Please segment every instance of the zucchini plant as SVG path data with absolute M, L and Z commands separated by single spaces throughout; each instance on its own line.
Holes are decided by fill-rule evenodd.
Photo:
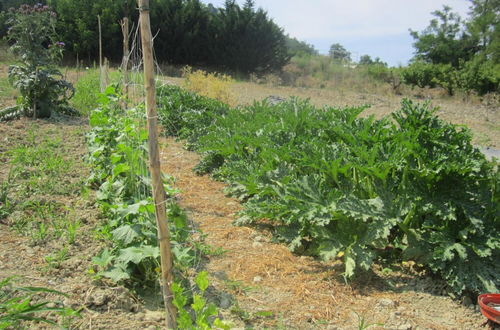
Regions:
M 229 183 L 228 191 L 244 202 L 245 209 L 236 223 L 242 224 L 267 219 L 273 221 L 276 238 L 287 243 L 293 251 L 317 256 L 326 259 L 342 258 L 345 266 L 344 276 L 349 279 L 359 271 L 368 270 L 374 261 L 390 253 L 398 261 L 413 260 L 424 265 L 432 272 L 442 277 L 455 293 L 497 292 L 500 288 L 500 265 L 496 261 L 500 259 L 500 177 L 497 163 L 488 161 L 471 143 L 471 132 L 440 120 L 429 107 L 404 100 L 400 110 L 385 118 L 359 117 L 365 107 L 344 108 L 318 108 L 305 101 L 294 99 L 275 105 L 262 101 L 246 107 L 233 108 L 169 85 L 158 92 L 164 97 L 159 110 L 167 133 L 186 140 L 191 148 L 199 152 L 202 158 L 196 169 L 199 173 L 210 173 L 216 178 Z

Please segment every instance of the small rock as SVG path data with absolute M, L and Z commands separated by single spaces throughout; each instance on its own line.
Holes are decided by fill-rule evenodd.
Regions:
M 164 312 L 162 311 L 146 311 L 144 318 L 145 321 L 154 322 L 161 322 L 164 318 Z
M 396 307 L 396 303 L 392 300 L 387 298 L 380 298 L 382 299 L 378 299 L 376 306 L 380 308 L 394 308 Z
M 465 296 L 462 301 L 462 304 L 467 307 L 470 307 L 472 304 L 472 299 L 470 297 L 466 296 Z
M 255 242 L 260 242 L 264 241 L 263 237 L 261 236 L 256 236 L 254 239 Z
M 252 247 L 255 248 L 259 248 L 263 246 L 263 244 L 259 242 L 253 242 Z
M 397 330 L 410 330 L 412 329 L 412 325 L 408 323 L 404 323 L 406 324 L 403 324 L 397 327 Z
M 253 278 L 253 282 L 261 282 L 262 281 L 262 277 L 260 276 L 256 276 Z

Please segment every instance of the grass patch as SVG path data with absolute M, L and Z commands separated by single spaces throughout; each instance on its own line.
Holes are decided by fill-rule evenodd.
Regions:
M 67 196 L 79 192 L 80 182 L 69 179 L 75 164 L 63 156 L 65 152 L 61 139 L 57 137 L 51 137 L 49 132 L 45 132 L 46 136 L 40 140 L 40 133 L 39 126 L 34 125 L 29 128 L 24 141 L 2 154 L 2 158 L 8 158 L 8 176 L 0 182 L 0 219 L 4 217 L 14 230 L 23 235 L 30 236 L 32 244 L 43 244 L 54 239 L 58 240 L 63 239 L 67 243 L 71 244 L 75 242 L 76 233 L 81 224 L 75 218 L 72 208 L 54 199 L 58 196 Z
M 100 92 L 100 76 L 99 69 L 87 69 L 84 73 L 76 82 L 74 85 L 75 89 L 75 94 L 70 102 L 73 107 L 79 110 L 82 115 L 87 115 L 98 106 L 98 95 Z M 109 73 L 110 83 L 113 84 L 118 83 L 122 77 L 119 71 L 112 71 Z

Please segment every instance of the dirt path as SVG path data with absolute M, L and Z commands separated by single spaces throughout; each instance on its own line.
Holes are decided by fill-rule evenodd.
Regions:
M 207 243 L 227 251 L 221 255 L 210 257 L 206 267 L 218 292 L 224 291 L 232 294 L 229 318 L 238 326 L 269 327 L 304 329 L 316 328 L 325 329 L 358 329 L 362 321 L 366 323 L 379 323 L 381 329 L 479 329 L 484 322 L 482 315 L 472 306 L 466 307 L 446 296 L 435 294 L 442 292 L 443 286 L 429 277 L 420 277 L 408 267 L 397 270 L 383 271 L 375 267 L 374 272 L 350 285 L 344 284 L 341 275 L 341 266 L 337 263 L 322 263 L 308 257 L 293 255 L 284 245 L 271 243 L 271 234 L 264 223 L 261 228 L 236 227 L 231 224 L 241 207 L 237 200 L 227 197 L 222 193 L 225 184 L 211 180 L 208 176 L 197 176 L 191 171 L 200 158 L 194 153 L 184 150 L 181 144 L 171 139 L 163 140 L 162 160 L 164 172 L 174 176 L 177 187 L 181 189 L 179 203 L 207 236 Z M 225 298 L 219 297 L 221 303 Z

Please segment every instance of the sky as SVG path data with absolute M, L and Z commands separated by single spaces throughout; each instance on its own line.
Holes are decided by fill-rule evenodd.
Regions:
M 353 60 L 358 60 L 361 55 L 369 54 L 372 58 L 379 57 L 391 66 L 404 65 L 413 57 L 414 50 L 412 46 L 413 40 L 409 33 L 409 29 L 420 31 L 426 28 L 432 18 L 431 12 L 442 9 L 443 5 L 448 5 L 463 18 L 467 16 L 470 1 L 464 0 L 316 0 L 255 0 L 256 7 L 260 7 L 266 10 L 271 18 L 291 36 L 311 44 L 323 54 L 327 54 L 331 44 L 339 43 L 352 53 Z M 217 7 L 222 6 L 225 0 L 201 0 L 206 3 L 211 3 Z M 241 5 L 245 0 L 236 0 Z

